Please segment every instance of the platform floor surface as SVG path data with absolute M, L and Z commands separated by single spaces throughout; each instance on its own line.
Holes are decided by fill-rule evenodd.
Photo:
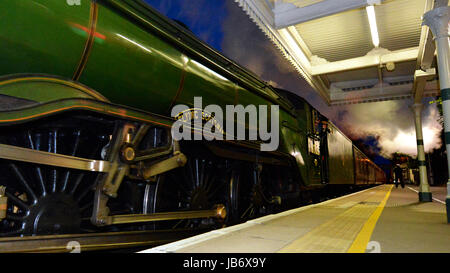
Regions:
M 146 250 L 141 252 L 220 253 L 366 253 L 371 252 L 394 253 L 427 253 L 440 252 L 450 253 L 450 225 L 446 221 L 445 198 L 445 187 L 432 187 L 434 202 L 420 203 L 418 199 L 417 188 L 409 185 L 404 188 L 397 188 L 392 185 L 382 185 L 345 196 L 319 203 L 252 220 L 245 223 L 213 231 L 173 243 Z

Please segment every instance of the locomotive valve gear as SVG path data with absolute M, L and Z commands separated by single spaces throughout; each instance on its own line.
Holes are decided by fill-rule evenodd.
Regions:
M 0 186 L 0 220 L 6 218 L 7 206 L 7 198 L 5 195 L 6 187 L 2 186 Z
M 217 213 L 216 217 L 221 219 L 225 219 L 227 214 L 225 206 L 220 204 L 221 205 L 216 205 L 215 208 L 217 212 Z
M 147 180 L 148 179 L 152 177 L 157 175 L 185 165 L 187 161 L 187 159 L 185 155 L 179 152 L 175 152 L 173 157 L 164 160 L 157 163 L 141 169 L 141 177 L 142 177 Z
M 107 204 L 109 197 L 116 198 L 118 190 L 125 176 L 130 176 L 130 163 L 136 160 L 136 152 L 134 148 L 139 145 L 138 141 L 142 140 L 143 136 L 148 130 L 148 126 L 142 126 L 137 132 L 135 139 L 131 140 L 130 132 L 135 131 L 132 124 L 118 125 L 115 135 L 112 139 L 108 154 L 108 158 L 111 163 L 111 169 L 100 182 L 101 190 L 97 189 L 96 194 L 91 222 L 95 225 L 99 226 L 115 224 L 155 221 L 155 219 L 176 219 L 177 214 L 170 213 L 148 217 L 138 214 L 128 214 L 124 215 L 110 216 Z M 179 146 L 175 142 L 173 149 L 173 156 L 156 163 L 147 164 L 142 161 L 138 163 L 139 176 L 147 180 L 157 175 L 185 165 L 187 161 L 186 156 L 179 151 Z M 200 217 L 210 217 L 199 213 Z M 190 218 L 191 214 L 181 216 Z
M 102 180 L 104 194 L 114 198 L 117 197 L 117 191 L 124 177 L 129 174 L 130 166 L 126 163 L 122 163 L 120 159 L 123 158 L 123 152 L 122 145 L 126 144 L 129 137 L 129 133 L 135 126 L 131 124 L 125 124 L 123 125 L 119 125 L 116 133 L 112 138 L 108 152 L 106 156 L 111 166 L 111 170 L 107 174 L 103 182 Z
M 115 133 L 108 145 L 109 147 L 105 155 L 105 159 L 109 161 L 111 165 L 109 172 L 104 175 L 98 182 L 94 200 L 94 207 L 92 212 L 91 223 L 98 226 L 111 224 L 108 217 L 109 211 L 107 204 L 109 197 L 116 198 L 117 196 L 117 191 L 121 184 L 124 177 L 129 174 L 130 165 L 121 162 L 121 151 L 122 145 L 127 141 L 130 130 L 135 127 L 131 124 L 122 124 L 118 123 L 116 129 Z
M 135 159 L 136 155 L 135 149 L 131 146 L 128 144 L 124 144 L 121 150 L 121 159 L 126 163 L 130 163 Z
M 269 203 L 274 204 L 281 205 L 282 201 L 282 198 L 279 196 L 272 196 L 271 202 Z

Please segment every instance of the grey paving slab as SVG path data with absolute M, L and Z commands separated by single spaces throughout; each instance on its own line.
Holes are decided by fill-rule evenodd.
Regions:
M 380 242 L 381 252 L 400 253 L 421 253 L 450 252 L 450 224 L 446 224 L 446 213 L 444 205 L 436 201 L 432 202 L 422 203 L 418 202 L 418 197 L 416 193 L 408 189 L 393 188 L 391 195 L 377 223 L 371 238 L 372 241 Z

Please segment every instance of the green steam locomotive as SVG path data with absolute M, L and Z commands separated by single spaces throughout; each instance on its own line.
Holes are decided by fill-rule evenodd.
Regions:
M 385 182 L 384 173 L 363 154 L 328 120 L 301 98 L 283 90 L 276 90 L 245 69 L 210 48 L 182 26 L 166 18 L 140 0 L 85 0 L 77 1 L 55 0 L 2 0 L 0 4 L 0 51 L 0 172 L 0 236 L 17 236 L 145 229 L 194 228 L 236 223 L 308 202 L 333 187 L 376 184 Z M 178 104 L 194 107 L 194 97 L 201 97 L 204 104 L 215 104 L 225 109 L 227 105 L 255 105 L 259 115 L 264 115 L 257 106 L 278 106 L 279 142 L 276 150 L 263 151 L 259 148 L 266 140 L 178 140 L 173 138 L 171 128 L 176 120 L 170 111 Z M 245 125 L 246 131 L 250 133 L 251 127 L 245 120 L 237 120 Z

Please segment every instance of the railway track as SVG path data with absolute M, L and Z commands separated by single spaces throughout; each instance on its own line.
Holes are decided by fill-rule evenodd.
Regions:
M 146 231 L 116 232 L 85 234 L 55 235 L 15 237 L 0 238 L 0 253 L 70 253 L 68 252 L 76 253 L 88 251 L 102 250 L 127 249 L 148 246 L 154 246 L 171 242 L 193 236 L 206 231 L 206 230 L 168 230 L 164 231 Z

